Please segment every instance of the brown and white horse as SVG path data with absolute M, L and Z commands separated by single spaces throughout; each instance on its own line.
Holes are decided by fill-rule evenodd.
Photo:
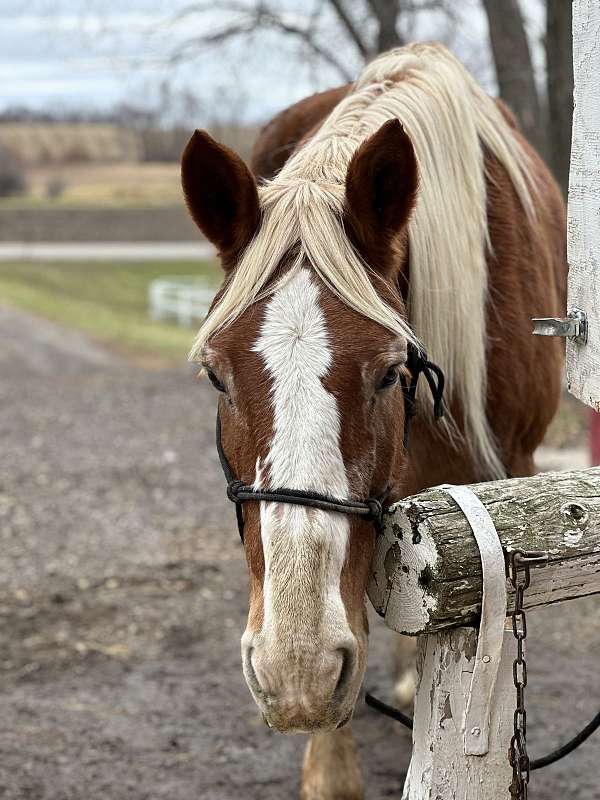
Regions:
M 533 454 L 557 408 L 561 383 L 562 345 L 530 335 L 530 317 L 560 313 L 565 305 L 565 212 L 559 190 L 542 161 L 522 138 L 509 112 L 489 98 L 443 46 L 418 44 L 384 54 L 367 67 L 354 85 L 313 97 L 284 113 L 266 128 L 255 154 L 255 165 L 278 174 L 259 186 L 240 158 L 202 132 L 195 132 L 183 155 L 182 177 L 190 215 L 220 253 L 226 279 L 196 340 L 191 358 L 201 361 L 218 391 L 223 448 L 237 477 L 259 489 L 288 488 L 360 500 L 389 490 L 388 503 L 437 483 L 463 483 L 534 472 Z M 349 724 L 365 669 L 367 638 L 365 592 L 374 540 L 372 524 L 335 512 L 271 502 L 245 504 L 245 553 L 250 574 L 250 610 L 241 648 L 246 681 L 268 724 L 280 730 L 313 733 L 305 761 L 304 798 L 355 798 L 362 792 Z M 421 342 L 446 373 L 449 422 L 435 426 L 426 395 L 412 430 L 409 452 L 403 446 L 404 409 L 401 384 L 409 343 Z

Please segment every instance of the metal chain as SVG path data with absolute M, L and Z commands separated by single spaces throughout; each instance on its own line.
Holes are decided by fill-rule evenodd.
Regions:
M 516 708 L 514 714 L 513 734 L 510 741 L 508 758 L 513 771 L 510 793 L 513 800 L 527 800 L 530 775 L 530 762 L 526 744 L 526 726 L 525 689 L 527 685 L 527 667 L 524 655 L 524 642 L 527 636 L 527 625 L 524 607 L 524 594 L 530 583 L 530 568 L 532 564 L 544 565 L 548 559 L 548 553 L 543 551 L 527 551 L 515 550 L 509 552 L 509 577 L 515 592 L 515 605 L 511 616 L 513 634 L 517 643 L 517 655 L 513 662 L 513 680 L 516 691 Z

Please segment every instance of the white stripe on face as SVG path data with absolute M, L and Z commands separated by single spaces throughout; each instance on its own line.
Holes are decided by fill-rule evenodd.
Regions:
M 332 354 L 324 315 L 319 304 L 319 290 L 308 269 L 302 269 L 283 282 L 268 303 L 260 335 L 253 349 L 262 355 L 272 382 L 273 440 L 262 470 L 257 470 L 256 482 L 268 468 L 271 486 L 314 491 L 339 497 L 348 497 L 349 487 L 340 447 L 340 419 L 336 399 L 321 383 L 332 363 Z M 348 543 L 349 521 L 344 515 L 274 503 L 261 503 L 261 535 L 265 560 L 264 619 L 262 634 L 266 639 L 309 636 L 315 648 L 351 636 L 340 593 L 340 577 Z

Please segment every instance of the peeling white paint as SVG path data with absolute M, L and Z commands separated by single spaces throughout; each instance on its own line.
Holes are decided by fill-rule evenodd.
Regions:
M 512 661 L 514 657 L 514 642 L 511 631 L 507 631 L 491 714 L 490 749 L 486 756 L 465 755 L 461 731 L 464 712 L 473 666 L 477 635 L 473 629 L 459 628 L 451 631 L 420 637 L 419 648 L 420 679 L 415 708 L 413 735 L 413 754 L 402 796 L 404 800 L 493 800 L 507 796 L 511 772 L 506 755 L 510 739 L 514 702 L 514 686 L 512 682 Z
M 387 516 L 384 535 L 378 537 L 372 567 L 369 597 L 390 628 L 401 633 L 419 634 L 474 620 L 480 610 L 480 590 L 476 581 L 472 556 L 461 512 L 453 513 L 436 488 L 396 504 Z M 531 584 L 527 597 L 529 606 L 534 607 L 600 592 L 600 493 L 593 489 L 600 480 L 600 467 L 587 470 L 511 480 L 511 490 L 515 497 L 514 507 L 519 509 L 518 514 L 499 513 L 497 506 L 498 490 L 495 483 L 480 484 L 475 489 L 488 509 L 497 514 L 498 533 L 505 548 L 546 549 L 551 557 L 545 567 L 532 569 Z M 509 586 L 508 612 L 514 607 L 514 590 Z M 524 513 L 527 517 L 526 532 L 520 532 Z M 585 513 L 578 519 L 574 509 L 584 509 Z M 566 507 L 571 518 L 567 521 L 561 509 Z M 532 495 L 536 498 L 535 510 L 531 506 Z
M 418 527 L 420 538 L 418 545 L 413 544 L 413 531 L 408 523 L 404 522 L 401 525 L 401 537 L 391 531 L 387 531 L 388 538 L 394 538 L 399 550 L 396 567 L 389 593 L 386 615 L 390 616 L 400 628 L 402 633 L 413 634 L 420 632 L 428 622 L 430 615 L 437 607 L 437 600 L 423 585 L 423 572 L 429 570 L 431 575 L 435 569 L 439 559 L 435 543 L 424 524 Z
M 579 529 L 572 529 L 564 532 L 563 536 L 563 540 L 566 547 L 576 547 L 578 543 L 579 543 L 583 536 L 583 530 Z

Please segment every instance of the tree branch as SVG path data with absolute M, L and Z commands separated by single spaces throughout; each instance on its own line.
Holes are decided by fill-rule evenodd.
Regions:
M 221 10 L 233 11 L 241 16 L 239 20 L 218 30 L 189 39 L 183 42 L 179 50 L 171 59 L 172 63 L 177 63 L 189 57 L 188 53 L 190 49 L 198 49 L 202 46 L 217 45 L 239 36 L 248 35 L 261 29 L 270 28 L 294 37 L 302 41 L 314 54 L 334 68 L 344 81 L 351 81 L 353 76 L 340 60 L 329 50 L 317 41 L 311 26 L 304 28 L 289 21 L 263 3 L 259 3 L 253 8 L 234 1 L 221 3 Z M 182 10 L 174 20 L 181 19 L 195 13 L 202 13 L 214 9 L 214 5 L 209 3 L 195 3 Z
M 500 95 L 517 115 L 526 138 L 543 153 L 545 145 L 546 131 L 542 121 L 541 105 L 536 85 L 530 49 L 518 0 L 483 0 L 483 6 L 487 15 L 490 41 L 496 69 Z
M 352 81 L 354 77 L 344 65 L 329 51 L 319 44 L 311 34 L 310 30 L 300 28 L 291 24 L 287 23 L 280 17 L 275 15 L 264 20 L 270 27 L 295 36 L 300 39 L 318 56 L 335 68 L 343 79 L 348 82 Z
M 371 54 L 371 50 L 365 42 L 345 8 L 343 4 L 342 0 L 329 0 L 331 6 L 332 6 L 341 22 L 362 56 L 365 60 L 369 58 Z
M 368 4 L 378 24 L 377 48 L 376 52 L 380 53 L 401 45 L 404 43 L 397 29 L 398 18 L 400 13 L 400 5 L 399 0 L 368 0 Z

